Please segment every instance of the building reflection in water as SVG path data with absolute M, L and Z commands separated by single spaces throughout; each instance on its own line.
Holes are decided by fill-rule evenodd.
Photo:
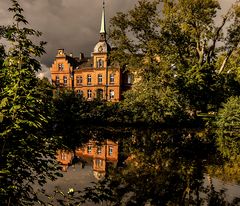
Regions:
M 116 165 L 118 160 L 118 143 L 114 142 L 110 140 L 106 140 L 102 143 L 101 143 L 94 141 L 89 141 L 87 144 L 80 148 L 76 149 L 75 153 L 76 157 L 75 158 L 73 152 L 68 151 L 64 150 L 59 150 L 57 153 L 57 159 L 63 167 L 63 171 L 67 171 L 67 170 L 70 165 L 74 165 L 76 162 L 80 161 L 83 167 L 84 167 L 85 162 L 89 162 L 90 159 L 92 162 L 93 176 L 94 174 L 95 178 L 100 179 L 105 176 L 107 164 L 107 162 L 111 162 L 114 165 Z

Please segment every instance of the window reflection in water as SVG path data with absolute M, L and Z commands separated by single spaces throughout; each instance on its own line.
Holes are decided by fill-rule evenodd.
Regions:
M 107 162 L 111 162 L 114 165 L 116 165 L 118 160 L 118 143 L 114 142 L 110 140 L 106 140 L 102 143 L 99 143 L 95 141 L 90 141 L 84 146 L 80 148 L 76 149 L 75 154 L 76 154 L 77 162 L 81 164 L 84 164 L 85 160 L 89 162 L 89 159 L 91 159 L 92 168 L 94 176 L 98 179 L 104 177 L 106 171 L 107 163 Z M 67 171 L 67 168 L 71 165 L 75 164 L 73 151 L 71 152 L 63 150 L 59 150 L 57 153 L 57 159 L 63 167 L 63 171 Z
M 96 180 L 101 180 L 105 177 L 110 178 L 109 181 L 114 180 L 117 192 L 118 183 L 125 190 L 121 198 L 118 194 L 118 198 L 124 200 L 124 195 L 133 194 L 137 195 L 130 197 L 131 201 L 140 201 L 134 198 L 141 198 L 141 201 L 147 204 L 150 200 L 153 205 L 165 205 L 169 204 L 184 205 L 189 202 L 192 205 L 200 205 L 207 201 L 222 201 L 231 202 L 237 195 L 240 191 L 236 184 L 234 187 L 227 186 L 215 177 L 214 174 L 208 174 L 208 166 L 217 166 L 214 160 L 215 154 L 212 143 L 205 137 L 203 131 L 183 131 L 179 132 L 175 130 L 169 131 L 149 131 L 131 130 L 131 134 L 126 139 L 122 139 L 117 142 L 106 140 L 101 144 L 90 140 L 84 147 L 76 149 L 76 155 L 79 159 L 91 162 L 92 175 Z M 61 163 L 65 166 L 67 157 L 62 154 L 58 158 Z M 109 161 L 115 165 L 116 170 L 107 170 Z M 73 156 L 69 155 L 69 161 L 66 166 L 71 165 Z M 224 187 L 230 189 L 225 193 L 220 192 Z M 121 145 L 121 151 L 119 151 L 119 145 Z M 120 157 L 118 163 L 118 156 Z

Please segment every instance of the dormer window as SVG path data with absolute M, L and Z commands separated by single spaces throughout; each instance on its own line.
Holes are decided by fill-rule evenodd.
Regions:
M 64 69 L 64 65 L 61 63 L 59 63 L 58 66 L 58 70 L 61 71 Z
M 102 68 L 104 66 L 103 61 L 104 60 L 100 59 L 98 60 L 97 61 L 97 68 Z

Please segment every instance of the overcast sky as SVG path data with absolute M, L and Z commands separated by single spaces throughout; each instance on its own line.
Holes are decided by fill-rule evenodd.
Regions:
M 68 53 L 73 52 L 74 56 L 78 56 L 79 52 L 84 52 L 86 56 L 89 56 L 99 38 L 100 23 L 102 7 L 102 0 L 19 0 L 25 11 L 24 14 L 32 27 L 44 33 L 40 39 L 49 42 L 45 48 L 47 53 L 41 58 L 41 63 L 48 67 L 52 64 L 58 48 L 64 48 Z M 109 19 L 115 15 L 119 11 L 126 11 L 132 8 L 137 1 L 138 0 L 106 0 L 106 13 L 107 27 Z M 0 0 L 0 25 L 11 24 L 11 16 L 7 10 L 10 5 L 10 0 Z M 235 0 L 220 0 L 223 10 L 227 10 Z

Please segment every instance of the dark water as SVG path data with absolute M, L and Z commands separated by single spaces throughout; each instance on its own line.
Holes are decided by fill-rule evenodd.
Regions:
M 75 159 L 73 153 L 61 154 L 57 157 L 64 164 L 67 171 L 63 172 L 63 177 L 53 182 L 49 182 L 46 187 L 47 193 L 52 194 L 54 190 L 59 191 L 53 195 L 55 199 L 61 199 L 64 205 L 94 205 L 202 205 L 240 205 L 240 187 L 238 182 L 240 175 L 239 173 L 232 174 L 231 167 L 227 168 L 229 162 L 221 156 L 214 139 L 214 135 L 206 131 L 189 129 L 174 129 L 162 130 L 154 128 L 143 129 L 129 128 L 120 129 L 110 128 L 94 128 L 92 139 L 83 146 L 77 147 Z M 55 203 L 52 205 L 58 205 L 55 200 L 51 200 Z M 221 170 L 224 166 L 225 170 Z

